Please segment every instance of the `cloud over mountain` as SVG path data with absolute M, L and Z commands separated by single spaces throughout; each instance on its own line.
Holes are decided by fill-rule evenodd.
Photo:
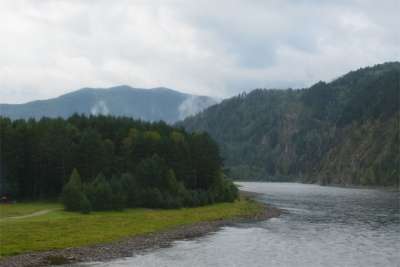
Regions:
M 172 123 L 195 114 L 216 103 L 214 99 L 209 97 L 186 94 L 166 88 L 139 89 L 126 86 L 118 86 L 110 88 L 84 88 L 52 99 L 35 101 L 30 102 L 23 104 L 0 104 L 0 116 L 8 117 L 12 119 L 26 118 L 59 117 L 67 118 L 75 113 L 89 115 L 104 115 L 123 116 L 150 121 L 157 121 L 161 120 Z
M 75 88 L 88 87 L 107 87 L 123 84 L 146 88 L 166 85 L 190 93 L 223 97 L 256 87 L 306 87 L 319 80 L 331 80 L 346 71 L 368 65 L 400 59 L 400 42 L 398 13 L 400 2 L 395 0 L 305 1 L 230 1 L 226 0 L 218 1 L 72 1 L 68 0 L 52 1 L 47 0 L 39 1 L 6 0 L 0 2 L 0 15 L 2 19 L 0 26 L 0 102 L 19 103 L 30 100 L 54 97 Z

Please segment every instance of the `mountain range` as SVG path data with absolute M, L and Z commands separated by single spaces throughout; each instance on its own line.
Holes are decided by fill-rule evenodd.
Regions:
M 205 96 L 200 96 L 183 93 L 166 88 L 140 89 L 127 86 L 119 86 L 106 89 L 92 88 L 84 88 L 52 99 L 35 101 L 22 104 L 0 104 L 0 116 L 8 117 L 12 119 L 20 119 L 48 117 L 61 117 L 66 118 L 75 113 L 90 115 L 99 115 L 97 114 L 120 116 L 126 116 L 148 121 L 157 121 L 161 120 L 171 123 L 181 120 L 190 115 L 193 115 L 207 107 L 216 103 L 215 99 Z
M 400 174 L 400 62 L 390 62 L 353 71 L 328 83 L 319 82 L 308 88 L 280 90 L 257 89 L 223 101 L 194 116 L 188 118 L 177 124 L 191 131 L 204 131 L 209 133 L 218 143 L 231 176 L 236 179 L 259 179 L 266 180 L 314 182 L 323 184 L 366 185 L 399 185 Z
M 308 88 L 298 89 L 258 89 L 224 100 L 220 103 L 210 97 L 185 94 L 166 88 L 140 89 L 127 86 L 119 86 L 106 89 L 85 88 L 52 99 L 35 101 L 23 104 L 0 104 L 0 115 L 11 119 L 51 117 L 68 117 L 74 113 L 90 115 L 104 115 L 125 116 L 148 121 L 157 121 L 162 120 L 193 132 L 208 132 L 219 145 L 229 176 L 235 179 L 244 180 L 295 181 L 329 184 L 358 185 L 398 185 L 400 177 L 400 62 L 390 62 L 352 71 L 328 83 L 320 81 Z

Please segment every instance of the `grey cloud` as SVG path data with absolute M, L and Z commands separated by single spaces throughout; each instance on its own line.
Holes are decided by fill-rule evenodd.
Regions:
M 164 86 L 177 89 L 185 88 L 187 93 L 225 97 L 254 88 L 267 87 L 274 88 L 303 87 L 320 80 L 330 80 L 350 70 L 387 61 L 400 60 L 400 42 L 398 12 L 400 5 L 398 0 L 375 1 L 371 0 L 301 1 L 294 0 L 248 1 L 127 1 L 76 1 L 72 0 L 48 1 L 5 0 L 0 2 L 0 36 L 0 102 L 18 103 L 34 99 L 53 97 L 83 87 L 105 87 L 122 84 L 145 88 Z
M 179 114 L 179 118 L 182 119 L 186 118 L 186 117 L 194 115 L 198 113 L 203 110 L 204 110 L 205 107 L 208 107 L 219 102 L 218 100 L 200 96 L 190 96 L 183 101 L 178 108 Z
M 91 114 L 94 115 L 108 115 L 109 113 L 109 109 L 105 101 L 101 100 L 97 102 L 96 102 L 94 106 L 91 109 Z

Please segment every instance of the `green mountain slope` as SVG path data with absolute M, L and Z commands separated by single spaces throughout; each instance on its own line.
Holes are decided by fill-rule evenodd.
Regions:
M 192 115 L 217 102 L 210 97 L 185 94 L 180 92 L 165 88 L 142 89 L 134 88 L 127 86 L 118 86 L 106 89 L 84 88 L 52 99 L 29 102 L 24 104 L 0 104 L 0 116 L 8 117 L 12 119 L 20 119 L 48 117 L 61 117 L 66 118 L 70 116 L 74 113 L 93 115 L 101 114 L 105 115 L 124 116 L 150 121 L 156 121 L 163 120 L 171 123 L 183 119 L 188 115 Z
M 295 90 L 265 90 L 257 89 L 247 94 L 242 94 L 227 100 L 183 121 L 180 125 L 191 131 L 207 131 L 220 144 L 225 163 L 230 169 L 232 177 L 240 179 L 289 180 L 335 184 L 358 184 L 391 185 L 398 184 L 400 173 L 400 125 L 400 62 L 391 62 L 361 69 L 349 73 L 329 83 L 320 82 L 307 89 Z

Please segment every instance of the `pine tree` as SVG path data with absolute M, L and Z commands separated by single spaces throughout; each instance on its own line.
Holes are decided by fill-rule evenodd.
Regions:
M 122 183 L 120 179 L 116 176 L 113 176 L 110 182 L 110 184 L 112 192 L 112 209 L 117 210 L 122 210 L 125 208 L 127 199 L 126 195 L 122 187 Z
M 68 183 L 64 186 L 62 193 L 61 200 L 64 205 L 65 209 L 69 211 L 79 211 L 81 207 L 81 202 L 84 197 L 80 176 L 77 170 L 73 168 L 73 170 Z
M 107 181 L 105 177 L 102 173 L 99 173 L 93 183 L 94 190 L 93 193 L 93 201 L 92 205 L 94 210 L 110 210 L 112 207 L 112 190 L 110 185 Z

